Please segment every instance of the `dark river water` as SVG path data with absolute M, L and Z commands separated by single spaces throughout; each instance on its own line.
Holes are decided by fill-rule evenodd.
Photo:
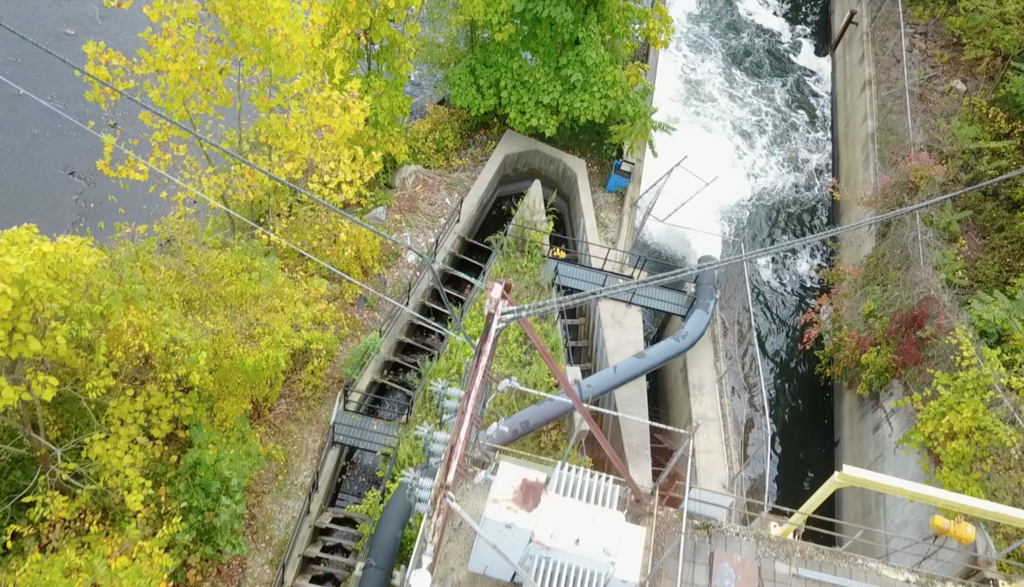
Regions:
M 0 80 L 0 229 L 32 222 L 44 233 L 53 234 L 88 229 L 97 237 L 111 234 L 114 222 L 148 223 L 167 205 L 147 188 L 136 183 L 127 191 L 98 171 L 94 162 L 103 154 L 100 140 Z M 123 50 L 132 50 L 140 44 L 137 35 L 148 21 L 136 7 L 128 11 L 105 9 L 102 0 L 0 0 L 0 19 L 76 63 L 84 64 L 83 43 L 96 38 Z M 97 129 L 108 129 L 113 122 L 128 132 L 139 126 L 134 112 L 121 107 L 107 112 L 83 99 L 87 85 L 64 65 L 7 32 L 0 29 L 0 75 L 80 121 L 94 121 Z

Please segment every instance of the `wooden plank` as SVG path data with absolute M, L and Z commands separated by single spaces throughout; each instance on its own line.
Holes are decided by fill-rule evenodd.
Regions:
M 334 568 L 321 565 L 311 564 L 307 568 L 316 573 L 322 573 L 331 574 L 340 578 L 345 579 L 349 578 L 352 574 L 350 570 Z

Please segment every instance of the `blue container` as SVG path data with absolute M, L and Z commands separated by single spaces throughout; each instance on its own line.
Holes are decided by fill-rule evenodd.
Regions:
M 625 191 L 628 187 L 631 180 L 633 165 L 631 162 L 624 162 L 620 160 L 615 160 L 605 188 L 607 192 Z

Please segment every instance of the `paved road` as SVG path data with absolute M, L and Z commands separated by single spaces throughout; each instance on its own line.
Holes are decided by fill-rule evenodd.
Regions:
M 0 230 L 25 223 L 36 223 L 42 232 L 52 234 L 88 229 L 97 237 L 111 234 L 115 222 L 151 223 L 157 211 L 168 207 L 144 186 L 135 185 L 127 192 L 96 169 L 95 163 L 103 149 L 98 139 L 0 81 Z M 85 63 L 81 47 L 88 39 L 102 40 L 122 50 L 132 50 L 141 44 L 136 35 L 148 24 L 137 3 L 130 11 L 105 9 L 101 0 L 0 0 L 0 19 L 76 63 Z M 128 130 L 139 127 L 134 110 L 122 107 L 106 113 L 83 98 L 87 85 L 62 64 L 0 28 L 0 74 L 81 121 L 95 121 L 100 129 L 111 121 Z M 108 195 L 115 195 L 117 202 L 108 201 Z M 96 228 L 101 221 L 107 228 Z

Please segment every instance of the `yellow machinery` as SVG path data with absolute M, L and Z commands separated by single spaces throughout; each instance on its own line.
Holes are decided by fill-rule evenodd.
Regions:
M 963 516 L 959 516 L 953 520 L 948 519 L 940 515 L 933 515 L 929 523 L 930 528 L 938 534 L 945 537 L 950 538 L 963 545 L 970 545 L 975 541 L 976 535 L 975 527 L 971 524 L 964 520 Z
M 1024 510 L 968 496 L 942 489 L 845 465 L 842 470 L 834 473 L 804 504 L 784 525 L 773 527 L 772 534 L 776 536 L 789 537 L 806 522 L 807 518 L 836 490 L 846 487 L 857 487 L 900 497 L 983 519 L 1024 528 Z M 971 525 L 972 542 L 974 529 Z

